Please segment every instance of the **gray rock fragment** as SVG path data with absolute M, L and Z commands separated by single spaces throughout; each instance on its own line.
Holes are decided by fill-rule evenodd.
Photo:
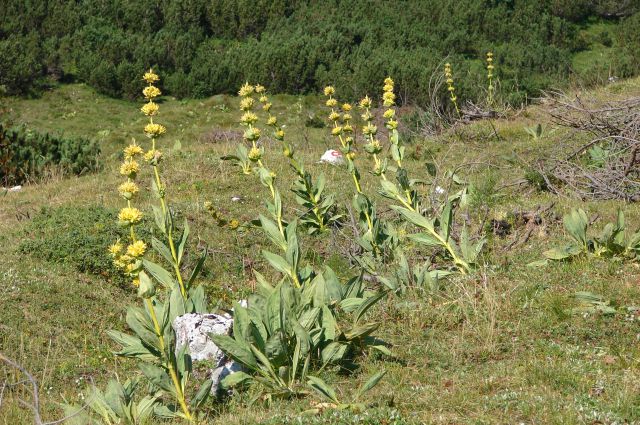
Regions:
M 233 324 L 232 318 L 214 314 L 201 314 L 193 313 L 183 315 L 178 317 L 174 320 L 173 327 L 176 334 L 176 353 L 186 344 L 188 344 L 190 354 L 193 361 L 211 360 L 216 367 L 223 365 L 225 356 L 222 351 L 209 339 L 209 334 L 226 335 L 230 334 Z

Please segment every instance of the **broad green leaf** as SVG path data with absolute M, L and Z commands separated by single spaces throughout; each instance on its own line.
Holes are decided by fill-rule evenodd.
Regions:
M 182 261 L 183 254 L 185 249 L 186 243 L 188 239 L 190 229 L 189 226 L 188 221 L 185 217 L 184 224 L 184 228 L 179 242 L 178 245 L 177 261 L 178 265 L 180 265 Z
M 266 217 L 261 214 L 259 217 L 262 229 L 273 243 L 282 250 L 284 251 L 287 249 L 287 245 L 286 241 L 284 237 L 280 232 L 279 228 L 275 222 Z
M 270 252 L 263 249 L 262 253 L 265 259 L 277 270 L 289 276 L 292 276 L 292 272 L 290 264 L 281 256 Z
M 154 237 L 151 238 L 152 246 L 169 264 L 173 264 L 174 261 L 170 250 L 163 242 L 158 239 Z
M 176 389 L 173 384 L 169 376 L 165 371 L 165 370 L 157 366 L 147 363 L 142 362 L 138 364 L 138 366 L 144 375 L 148 378 L 151 383 L 176 397 Z
M 321 352 L 321 356 L 323 364 L 335 363 L 343 359 L 349 347 L 346 343 L 334 342 L 330 342 Z
M 449 202 L 447 202 L 442 212 L 440 219 L 440 234 L 445 241 L 448 241 L 449 237 L 451 233 L 453 212 L 452 211 L 452 204 Z
M 308 376 L 308 385 L 317 392 L 324 397 L 337 404 L 341 404 L 340 403 L 334 390 L 321 379 L 317 377 L 313 376 Z
M 408 234 L 408 238 L 421 244 L 431 247 L 441 246 L 442 242 L 432 235 L 431 234 L 422 232 L 423 233 Z
M 363 301 L 358 309 L 355 314 L 354 320 L 354 324 L 357 324 L 364 315 L 371 307 L 377 303 L 387 295 L 387 291 L 381 291 L 375 295 L 368 298 Z
M 363 394 L 369 391 L 377 385 L 380 381 L 386 374 L 386 371 L 380 371 L 375 374 L 368 379 L 358 390 L 356 394 L 356 400 L 360 398 Z
M 380 323 L 368 323 L 370 324 L 358 325 L 353 327 L 344 333 L 346 339 L 351 340 L 364 337 L 369 335 L 373 332 L 379 328 Z
M 253 377 L 242 371 L 237 371 L 226 376 L 220 383 L 222 388 L 226 390 L 230 389 L 243 384 L 253 381 Z
M 258 366 L 257 360 L 249 348 L 244 345 L 239 343 L 231 337 L 226 335 L 219 335 L 209 334 L 211 340 L 227 355 L 252 370 L 257 370 Z
M 193 397 L 190 402 L 191 409 L 198 410 L 206 402 L 211 392 L 211 388 L 213 383 L 211 379 L 206 379 L 200 387 L 197 393 Z
M 179 287 L 178 283 L 176 282 L 171 274 L 161 266 L 148 260 L 144 259 L 143 262 L 144 268 L 160 283 L 168 289 L 172 290 Z
M 418 213 L 401 206 L 393 205 L 390 207 L 399 213 L 407 220 L 417 226 L 429 230 L 432 234 L 434 231 L 434 229 L 432 221 Z

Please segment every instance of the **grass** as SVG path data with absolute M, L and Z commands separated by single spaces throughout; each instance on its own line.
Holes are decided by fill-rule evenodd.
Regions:
M 417 290 L 389 299 L 374 312 L 382 323 L 379 336 L 393 344 L 396 358 L 367 357 L 352 377 L 330 371 L 323 376 L 343 395 L 351 394 L 365 378 L 383 367 L 389 374 L 368 397 L 371 407 L 365 415 L 327 412 L 317 417 L 300 416 L 315 397 L 285 402 L 247 404 L 252 394 L 239 394 L 212 409 L 208 423 L 441 423 L 554 423 L 563 424 L 640 422 L 638 320 L 635 316 L 572 315 L 566 311 L 575 305 L 574 292 L 592 291 L 625 306 L 638 305 L 640 271 L 637 266 L 588 258 L 532 270 L 525 264 L 541 258 L 542 251 L 567 239 L 560 223 L 552 223 L 514 251 L 506 249 L 512 237 L 491 236 L 486 266 L 474 276 L 443 281 L 438 291 Z M 48 262 L 18 250 L 34 217 L 41 208 L 100 206 L 109 209 L 121 206 L 117 194 L 119 151 L 134 137 L 142 141 L 143 116 L 138 111 L 140 104 L 105 98 L 80 85 L 68 85 L 46 93 L 40 100 L 3 99 L 7 119 L 26 123 L 37 130 L 100 138 L 105 168 L 98 174 L 66 179 L 53 178 L 0 197 L 0 348 L 35 374 L 42 392 L 44 417 L 52 420 L 61 414 L 58 402 L 81 402 L 90 378 L 99 386 L 115 374 L 122 378 L 135 371 L 135 365 L 110 354 L 116 347 L 104 333 L 111 328 L 123 330 L 125 307 L 137 301 L 134 292 L 94 275 L 78 273 L 72 264 Z M 262 211 L 266 192 L 254 177 L 244 177 L 218 158 L 235 150 L 234 142 L 205 143 L 203 135 L 213 129 L 233 127 L 238 115 L 236 98 L 219 96 L 203 100 L 164 100 L 160 120 L 170 131 L 163 141 L 169 152 L 162 171 L 168 182 L 169 200 L 179 215 L 190 220 L 194 244 L 190 254 L 207 245 L 212 253 L 202 280 L 212 303 L 226 307 L 252 289 L 252 269 L 265 270 L 259 251 L 269 245 L 256 230 L 237 234 L 219 229 L 202 208 L 203 201 L 211 201 L 229 216 L 246 222 Z M 583 202 L 509 185 L 491 197 L 497 188 L 524 177 L 526 165 L 563 136 L 550 124 L 542 106 L 532 106 L 516 117 L 493 122 L 498 138 L 489 122 L 478 122 L 408 146 L 409 152 L 420 146 L 421 159 L 407 159 L 412 175 L 426 177 L 425 162 L 434 160 L 441 171 L 465 164 L 460 176 L 476 184 L 484 195 L 475 201 L 490 207 L 490 219 L 554 202 L 557 216 L 579 206 L 602 217 L 595 226 L 614 219 L 617 208 L 622 205 L 632 228 L 640 226 L 640 207 L 612 202 Z M 311 174 L 326 173 L 329 190 L 346 202 L 352 196 L 347 174 L 339 168 L 315 163 L 325 149 L 335 147 L 325 130 L 303 127 L 307 115 L 321 112 L 315 97 L 275 96 L 274 107 Z M 325 258 L 344 276 L 351 273 L 340 252 L 349 241 L 348 233 L 321 239 L 303 238 L 307 262 Z M 278 175 L 288 218 L 295 214 L 293 197 L 286 189 L 292 175 L 275 145 L 268 145 L 266 162 Z M 31 424 L 29 414 L 17 405 L 15 394 L 5 390 L 0 424 Z M 612 84 L 592 92 L 601 98 L 640 95 L 640 79 Z M 540 122 L 546 126 L 545 135 L 535 144 L 523 128 Z M 363 172 L 365 191 L 375 193 L 377 179 Z M 241 202 L 230 202 L 234 194 L 243 197 Z M 149 198 L 140 203 L 149 211 Z M 171 149 L 180 139 L 181 149 Z

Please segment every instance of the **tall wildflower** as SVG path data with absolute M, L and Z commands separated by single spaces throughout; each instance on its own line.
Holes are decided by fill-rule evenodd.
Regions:
M 183 233 L 179 250 L 175 247 L 172 236 L 173 226 L 165 199 L 165 189 L 160 179 L 159 166 L 163 155 L 156 147 L 156 140 L 166 133 L 166 127 L 153 121 L 160 107 L 154 100 L 162 94 L 154 84 L 159 81 L 159 76 L 150 70 L 142 76 L 147 85 L 142 92 L 147 102 L 140 109 L 149 119 L 143 130 L 145 135 L 151 139 L 151 148 L 146 152 L 134 141 L 124 149 L 124 161 L 120 168 L 120 172 L 126 179 L 118 188 L 118 192 L 126 202 L 126 206 L 119 211 L 118 218 L 120 224 L 129 228 L 129 244 L 125 247 L 119 240 L 108 249 L 116 265 L 124 271 L 138 288 L 138 294 L 144 301 L 146 307 L 144 317 L 137 313 L 135 321 L 147 331 L 154 332 L 156 340 L 152 343 L 145 339 L 145 343 L 157 349 L 155 356 L 162 369 L 142 363 L 140 367 L 153 383 L 158 376 L 165 376 L 170 385 L 161 388 L 175 396 L 182 417 L 190 421 L 195 420 L 185 398 L 184 391 L 189 372 L 185 365 L 180 364 L 173 354 L 172 340 L 165 339 L 169 316 L 161 311 L 169 311 L 167 306 L 157 301 L 155 297 L 155 288 L 152 280 L 143 270 L 143 257 L 147 250 L 147 243 L 137 238 L 135 227 L 143 218 L 142 212 L 132 204 L 139 192 L 136 180 L 140 172 L 139 158 L 141 157 L 151 165 L 154 173 L 153 190 L 160 201 L 162 213 L 157 212 L 156 217 L 163 217 L 158 222 L 162 232 L 167 235 L 170 248 L 165 247 L 159 240 L 154 240 L 154 247 L 162 246 L 167 259 L 172 258 L 179 287 L 179 293 L 185 301 L 189 298 L 180 271 L 180 259 L 189 228 Z M 112 336 L 123 345 L 131 344 L 131 338 L 122 338 L 119 333 L 112 332 Z M 121 351 L 122 355 L 135 357 L 144 351 L 137 348 L 133 351 Z M 163 283 L 171 282 L 172 278 L 151 273 Z M 149 320 L 143 326 L 140 320 Z M 127 321 L 131 320 L 128 312 Z
M 330 109 L 329 119 L 333 125 L 331 132 L 338 140 L 341 146 L 341 150 L 346 160 L 347 168 L 350 173 L 356 189 L 356 195 L 354 199 L 354 206 L 359 210 L 367 229 L 365 238 L 371 246 L 372 251 L 377 254 L 381 252 L 377 239 L 377 230 L 374 205 L 363 192 L 360 180 L 360 175 L 354 161 L 356 154 L 354 150 L 354 137 L 352 136 L 353 128 L 351 124 L 351 116 L 350 112 L 353 107 L 349 104 L 343 104 L 341 108 L 344 113 L 342 116 L 338 111 L 338 100 L 334 97 L 336 89 L 332 86 L 328 86 L 324 88 L 324 93 L 327 99 L 325 103 Z M 366 97 L 360 101 L 359 106 L 364 109 L 363 120 L 367 123 L 361 130 L 367 137 L 376 135 L 377 131 L 377 127 L 372 124 L 372 117 L 370 111 L 372 103 L 370 98 Z
M 457 98 L 455 94 L 455 89 L 453 77 L 452 70 L 450 63 L 446 63 L 444 71 L 447 85 L 447 89 L 450 94 L 450 99 L 453 104 L 458 115 L 460 115 L 460 111 L 457 102 Z
M 493 76 L 494 76 L 493 72 L 494 68 L 493 61 L 493 53 L 488 51 L 486 58 L 487 67 L 488 87 L 488 102 L 490 106 L 493 102 L 493 96 L 495 88 L 493 84 Z

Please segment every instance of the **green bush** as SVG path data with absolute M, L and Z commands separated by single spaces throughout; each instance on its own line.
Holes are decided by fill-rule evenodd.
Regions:
M 128 229 L 118 227 L 116 223 L 118 211 L 114 209 L 108 209 L 100 206 L 82 207 L 83 208 L 66 206 L 54 208 L 43 208 L 28 224 L 25 229 L 25 235 L 18 249 L 22 253 L 54 263 L 67 264 L 80 272 L 101 276 L 120 284 L 128 282 L 114 266 L 107 248 L 118 238 L 125 240 L 128 236 Z M 141 226 L 139 232 L 146 233 L 139 235 L 150 240 L 149 234 L 143 230 L 149 226 Z
M 65 173 L 71 173 L 77 175 L 87 172 L 96 171 L 99 167 L 98 157 L 100 153 L 98 142 L 82 138 L 67 138 L 46 133 L 42 134 L 29 130 L 25 126 L 8 128 L 0 123 L 0 183 L 5 185 L 18 184 L 30 179 L 42 177 L 48 171 L 55 168 Z
M 444 60 L 453 64 L 460 99 L 481 100 L 485 95 L 486 84 L 482 60 L 489 49 L 496 53 L 496 75 L 507 100 L 517 103 L 539 93 L 540 89 L 569 80 L 571 54 L 589 49 L 581 42 L 578 29 L 600 17 L 616 22 L 638 10 L 638 0 L 629 0 L 623 7 L 613 0 L 484 1 L 480 0 L 432 0 L 426 8 L 424 2 L 404 2 L 400 8 L 393 2 L 357 0 L 350 1 L 312 2 L 308 0 L 271 1 L 203 0 L 177 1 L 108 2 L 88 0 L 80 6 L 68 1 L 44 2 L 27 8 L 22 0 L 8 0 L 0 13 L 0 52 L 5 59 L 0 65 L 0 85 L 9 93 L 28 93 L 45 76 L 82 81 L 111 96 L 132 98 L 140 95 L 140 80 L 134 71 L 153 66 L 163 70 L 164 92 L 180 97 L 199 97 L 231 92 L 246 81 L 261 81 L 273 92 L 301 93 L 316 92 L 329 82 L 347 97 L 357 98 L 379 91 L 378 82 L 387 75 L 395 75 L 402 101 L 425 106 L 429 104 L 432 75 L 441 73 Z

